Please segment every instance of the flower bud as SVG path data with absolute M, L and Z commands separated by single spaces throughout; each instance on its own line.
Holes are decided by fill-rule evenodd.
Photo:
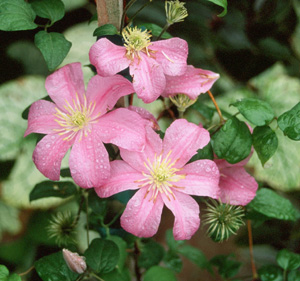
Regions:
M 66 249 L 64 249 L 62 250 L 64 259 L 70 270 L 76 273 L 81 274 L 85 271 L 87 266 L 86 265 L 85 258 L 81 256 L 80 256 L 76 253 L 74 253 Z
M 178 0 L 174 0 L 176 1 L 167 1 L 165 2 L 165 6 L 167 21 L 168 24 L 171 25 L 175 23 L 180 22 L 184 20 L 184 18 L 188 16 L 187 10 L 184 6 L 185 3 Z
M 222 242 L 228 239 L 232 234 L 236 234 L 237 230 L 239 229 L 241 225 L 244 225 L 243 217 L 245 212 L 241 206 L 235 206 L 212 200 L 212 204 L 206 202 L 207 206 L 207 212 L 204 216 L 205 218 L 203 223 L 209 225 L 207 232 L 208 236 L 209 236 L 216 242 Z

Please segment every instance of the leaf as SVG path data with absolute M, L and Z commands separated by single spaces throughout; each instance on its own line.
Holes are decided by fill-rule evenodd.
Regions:
M 72 43 L 65 39 L 64 35 L 59 33 L 53 32 L 49 33 L 45 31 L 39 31 L 35 36 L 35 45 L 39 48 L 42 53 L 47 64 L 49 70 L 52 71 L 56 69 L 64 59 L 68 53 L 71 47 Z
M 152 240 L 150 240 L 146 243 L 142 244 L 141 249 L 141 254 L 139 255 L 138 262 L 138 266 L 147 269 L 155 265 L 158 265 L 159 263 L 163 258 L 164 254 L 164 250 L 162 246 L 158 243 Z
M 282 270 L 278 267 L 274 265 L 264 265 L 266 266 L 262 266 L 258 271 L 261 281 L 283 281 L 283 277 Z
M 105 24 L 101 26 L 96 28 L 93 33 L 93 36 L 99 37 L 102 36 L 110 35 L 114 35 L 118 34 L 118 30 L 117 29 L 114 25 L 110 24 Z
M 286 249 L 280 250 L 276 258 L 278 265 L 285 270 L 297 270 L 300 266 L 300 255 L 292 252 Z
M 174 273 L 169 269 L 158 266 L 154 266 L 147 270 L 144 276 L 144 281 L 175 281 L 177 280 Z
M 2 234 L 5 233 L 16 234 L 20 231 L 22 226 L 20 221 L 19 218 L 19 210 L 11 206 L 7 205 L 2 201 L 0 199 L 0 239 L 1 241 Z
M 222 159 L 226 159 L 228 163 L 234 164 L 246 158 L 250 154 L 252 142 L 251 134 L 247 126 L 244 122 L 239 121 L 236 117 L 231 117 L 233 118 L 228 119 L 221 129 L 214 134 L 211 139 L 212 144 L 214 152 L 218 157 Z
M 55 197 L 66 198 L 70 196 L 75 195 L 77 191 L 77 189 L 74 183 L 70 182 L 59 182 L 47 181 L 43 181 L 35 186 L 31 192 L 29 196 L 30 196 L 30 201 L 36 200 L 42 198 L 51 197 Z
M 168 229 L 166 232 L 166 241 L 169 248 L 173 251 L 177 252 L 178 247 L 185 244 L 185 241 L 183 240 L 175 240 L 173 234 L 172 229 Z
M 263 126 L 261 127 L 259 126 L 254 129 L 252 136 L 253 140 L 253 145 L 263 166 L 274 154 L 276 152 L 278 145 L 278 139 L 275 132 L 268 126 Z
M 227 0 L 206 0 L 213 3 L 217 5 L 222 7 L 224 9 L 222 13 L 217 16 L 222 17 L 226 15 L 227 13 Z
M 124 267 L 125 262 L 128 255 L 127 250 L 126 252 L 127 247 L 127 243 L 120 237 L 118 236 L 114 236 L 112 235 L 108 237 L 109 238 L 107 239 L 112 241 L 118 246 L 120 255 L 119 258 L 118 265 L 117 263 L 118 268 L 122 270 Z
M 65 13 L 65 8 L 63 2 L 60 0 L 34 0 L 30 3 L 35 12 L 39 17 L 50 19 L 52 24 L 63 18 Z
M 0 265 L 0 280 L 6 280 L 9 274 L 9 271 L 6 266 L 2 265 Z
M 6 31 L 10 31 L 27 30 L 34 29 L 38 26 L 34 22 L 35 16 L 36 16 L 30 5 L 23 0 L 2 0 L 0 4 L 0 30 Z
M 296 105 L 290 110 L 278 117 L 278 124 L 279 128 L 283 131 L 285 135 L 287 135 L 290 139 L 295 140 L 300 140 L 300 102 Z
M 236 261 L 232 258 L 232 255 L 220 255 L 213 257 L 210 262 L 212 263 L 211 264 L 216 266 L 218 267 L 218 271 L 221 276 L 226 279 L 235 276 L 238 272 L 242 264 L 240 262 Z
M 42 257 L 42 258 L 35 262 L 35 268 L 38 274 L 41 278 L 44 281 L 62 281 L 60 280 L 69 281 L 74 281 L 78 278 L 78 274 L 71 271 L 68 267 L 64 259 L 61 251 L 47 256 Z
M 209 143 L 203 148 L 198 150 L 196 155 L 195 155 L 191 158 L 189 162 L 193 162 L 197 160 L 206 159 L 214 160 L 214 156 L 212 148 L 211 143 Z
M 197 99 L 196 103 L 195 103 L 190 107 L 194 109 L 206 119 L 209 120 L 211 120 L 215 112 L 215 110 L 205 105 L 202 100 L 198 99 Z
M 174 271 L 180 273 L 182 269 L 183 263 L 179 255 L 174 252 L 170 250 L 166 253 L 166 254 L 163 259 L 164 264 L 170 269 Z
M 266 125 L 270 123 L 274 117 L 274 113 L 272 108 L 269 103 L 266 102 L 262 100 L 251 98 L 247 98 L 236 102 L 232 104 L 233 106 L 237 107 L 241 114 L 250 122 L 255 125 L 260 126 Z
M 101 274 L 101 280 L 110 281 L 131 281 L 131 278 L 129 270 L 126 267 L 124 270 L 120 272 L 120 271 L 116 269 L 110 272 L 105 274 Z
M 14 273 L 12 274 L 8 277 L 7 281 L 22 281 L 20 276 L 18 274 Z
M 118 246 L 113 241 L 97 238 L 99 239 L 94 239 L 87 250 L 85 251 L 84 255 L 86 258 L 86 263 L 94 270 L 98 273 L 107 273 L 113 271 L 116 266 L 118 263 L 120 255 Z
M 275 192 L 266 188 L 262 188 L 257 191 L 255 198 L 247 205 L 247 209 L 253 210 L 266 216 L 270 218 L 285 220 L 289 220 L 296 221 L 296 210 L 289 200 L 280 196 Z
M 138 27 L 142 29 L 146 29 L 150 31 L 151 31 L 152 35 L 156 37 L 158 37 L 161 33 L 163 29 L 164 28 L 162 28 L 156 24 L 152 23 L 143 23 L 138 25 Z M 172 38 L 172 37 L 168 32 L 164 32 L 161 38 L 166 39 Z
M 300 272 L 298 271 L 291 271 L 292 272 L 289 272 L 288 276 L 288 280 L 286 281 L 296 281 L 300 280 Z

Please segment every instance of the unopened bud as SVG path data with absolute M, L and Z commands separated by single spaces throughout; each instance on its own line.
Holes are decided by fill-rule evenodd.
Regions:
M 178 22 L 182 22 L 188 15 L 187 10 L 184 6 L 186 4 L 183 2 L 178 1 L 180 0 L 177 0 L 173 1 L 167 1 L 165 2 L 165 6 L 167 21 L 168 24 L 171 25 Z
M 81 256 L 80 256 L 76 253 L 74 253 L 66 249 L 64 249 L 62 250 L 64 259 L 70 270 L 76 273 L 81 274 L 85 271 L 87 266 L 86 265 L 85 258 Z

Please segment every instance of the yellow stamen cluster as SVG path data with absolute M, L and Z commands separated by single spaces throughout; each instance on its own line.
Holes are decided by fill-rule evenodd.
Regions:
M 188 16 L 187 9 L 184 7 L 185 3 L 178 0 L 174 0 L 176 1 L 167 1 L 165 2 L 165 6 L 167 21 L 168 24 L 171 25 L 175 23 L 181 22 Z
M 197 101 L 197 99 L 191 100 L 187 95 L 181 94 L 179 94 L 173 97 L 169 97 L 171 101 L 175 104 L 179 112 L 185 112 L 186 109 L 192 105 Z
M 185 178 L 185 175 L 181 175 L 175 174 L 181 170 L 173 167 L 176 164 L 177 160 L 173 161 L 169 158 L 171 150 L 164 159 L 161 154 L 159 156 L 155 155 L 154 161 L 152 162 L 147 158 L 147 163 L 143 163 L 147 169 L 147 172 L 143 172 L 145 178 L 136 182 L 145 182 L 138 187 L 143 187 L 148 186 L 147 192 L 144 198 L 146 198 L 148 194 L 152 189 L 152 195 L 149 201 L 153 200 L 155 202 L 158 195 L 164 193 L 170 201 L 172 196 L 175 201 L 174 193 L 172 192 L 172 188 L 184 188 L 182 187 L 174 186 L 173 182 L 177 182 Z
M 87 106 L 86 96 L 84 94 L 84 100 L 82 105 L 76 93 L 76 100 L 73 99 L 73 104 L 70 104 L 67 100 L 64 106 L 66 112 L 62 112 L 60 109 L 56 108 L 56 114 L 53 114 L 58 118 L 54 120 L 63 128 L 54 130 L 60 134 L 58 135 L 68 135 L 62 140 L 70 140 L 74 138 L 79 131 L 81 140 L 84 134 L 85 137 L 91 130 L 89 125 L 96 122 L 96 120 L 100 115 L 100 113 L 92 117 L 92 114 L 96 106 L 95 102 L 91 103 Z
M 146 30 L 142 31 L 142 30 L 136 27 L 132 28 L 128 27 L 123 30 L 122 35 L 124 39 L 125 43 L 124 44 L 127 50 L 126 55 L 127 58 L 133 61 L 136 57 L 140 60 L 140 56 L 139 52 L 143 52 L 147 54 L 150 58 L 150 51 L 148 50 L 148 46 L 151 45 L 151 39 L 150 41 L 151 36 L 150 32 Z

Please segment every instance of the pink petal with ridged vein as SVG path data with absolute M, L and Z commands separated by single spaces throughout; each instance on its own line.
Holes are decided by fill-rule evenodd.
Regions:
M 161 219 L 161 215 L 163 207 L 163 203 L 160 194 L 156 199 L 154 203 L 153 200 L 149 201 L 151 197 L 151 192 L 145 197 L 147 190 L 146 188 L 141 188 L 143 189 L 138 190 L 134 196 L 130 199 L 123 214 L 121 218 L 121 225 L 126 231 L 131 233 L 139 237 L 151 237 L 157 232 L 159 224 Z
M 89 54 L 90 62 L 96 67 L 98 75 L 105 76 L 111 76 L 115 74 L 128 67 L 131 61 L 125 56 L 126 52 L 126 48 L 123 46 L 118 46 L 114 44 L 107 39 L 106 38 L 102 38 L 95 43 L 91 48 Z
M 208 131 L 194 124 L 189 122 L 184 119 L 178 119 L 174 121 L 166 131 L 165 136 L 163 142 L 163 148 L 164 156 L 170 152 L 168 151 L 172 151 L 170 157 L 173 160 L 177 160 L 175 167 L 180 168 L 188 162 L 197 152 L 197 150 L 202 148 L 209 143 L 210 137 Z
M 56 112 L 55 107 L 56 107 L 54 103 L 44 100 L 41 100 L 34 102 L 31 106 L 29 110 L 28 119 L 28 127 L 25 132 L 24 136 L 26 136 L 31 133 L 51 134 L 55 133 L 54 129 L 59 129 L 61 128 L 59 124 L 55 121 L 56 117 L 54 115 Z
M 199 214 L 200 213 L 198 204 L 191 196 L 184 194 L 180 192 L 174 191 L 175 199 L 171 198 L 170 201 L 163 193 L 162 197 L 164 202 L 167 207 L 171 210 L 175 217 L 173 232 L 174 238 L 176 240 L 187 240 L 191 238 L 193 234 L 197 231 L 200 225 L 200 221 Z
M 67 151 L 70 147 L 74 141 L 63 141 L 64 136 L 60 136 L 57 134 L 52 135 L 46 135 L 37 145 L 33 153 L 33 160 L 38 170 L 44 175 L 51 180 L 59 180 L 60 176 L 60 170 L 61 162 Z
M 220 193 L 219 182 L 219 171 L 216 164 L 210 160 L 198 160 L 184 166 L 182 170 L 177 173 L 186 175 L 185 179 L 180 180 L 180 181 L 174 184 L 178 186 L 185 188 L 180 190 L 181 192 L 186 193 L 192 195 L 203 196 L 207 196 L 213 198 L 219 198 Z
M 73 63 L 66 65 L 47 77 L 45 84 L 46 89 L 49 95 L 56 105 L 65 113 L 64 105 L 66 105 L 67 100 L 73 107 L 73 100 L 77 101 L 77 95 L 80 102 L 83 103 L 83 96 L 85 92 L 84 82 L 83 79 L 83 75 L 80 63 Z

